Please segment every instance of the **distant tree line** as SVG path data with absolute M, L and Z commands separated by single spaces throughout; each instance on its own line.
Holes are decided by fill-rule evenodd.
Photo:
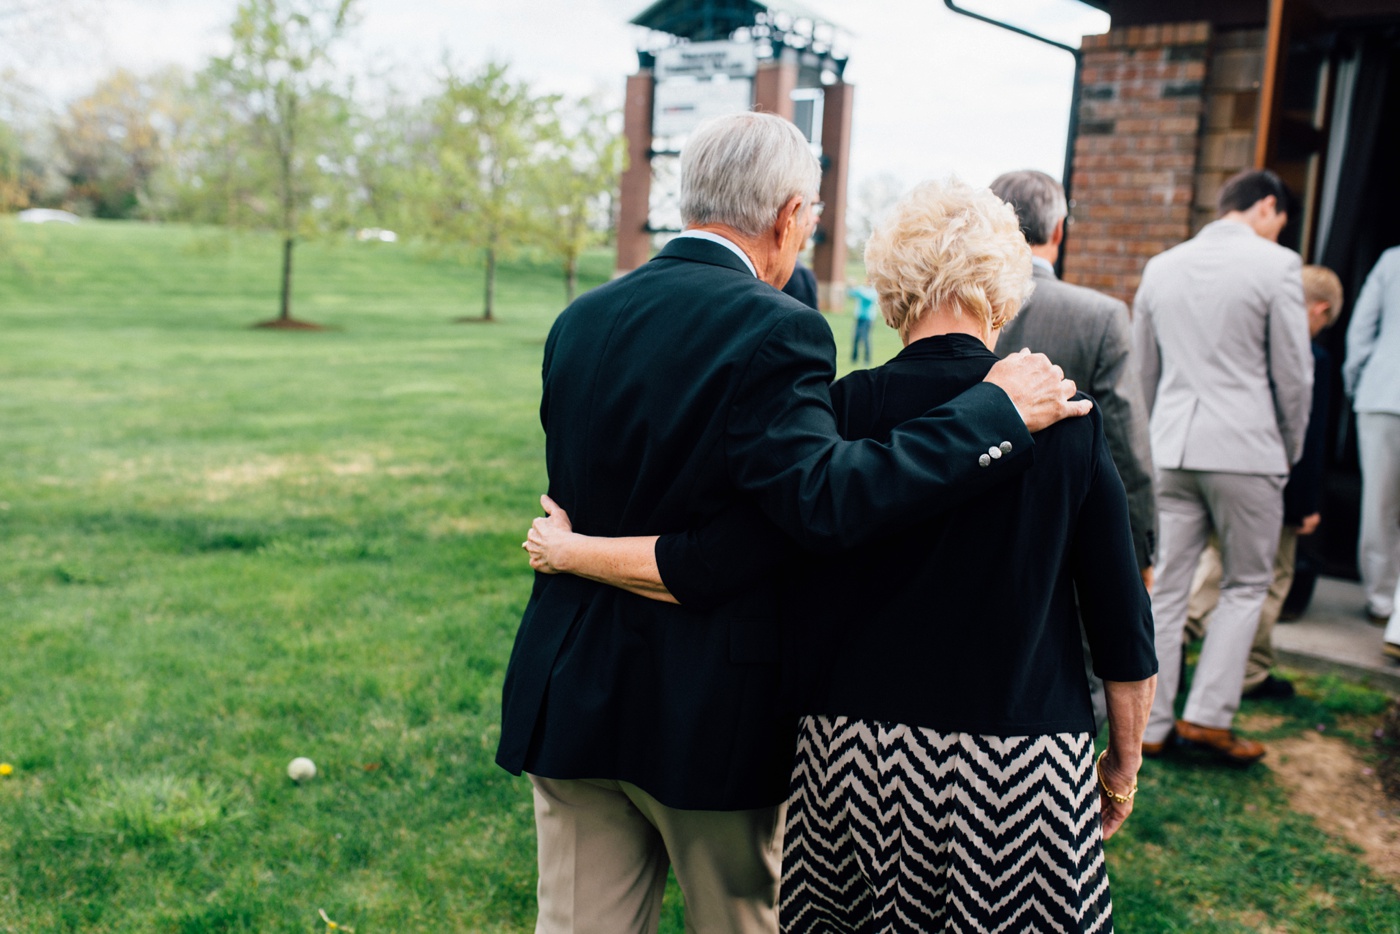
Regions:
M 354 82 L 338 68 L 336 56 L 355 26 L 358 0 L 241 0 L 231 27 L 232 50 L 192 75 L 173 68 L 147 75 L 115 70 L 59 113 L 25 113 L 0 89 L 0 213 L 32 206 L 56 207 L 95 217 L 189 222 L 274 231 L 282 244 L 282 295 L 279 319 L 291 321 L 295 245 L 308 237 L 366 229 L 391 230 L 486 266 L 481 318 L 493 318 L 497 262 L 525 247 L 557 256 L 569 299 L 576 292 L 578 256 L 606 238 L 613 217 L 613 197 L 624 157 L 617 116 L 595 100 L 536 93 L 499 61 L 466 72 L 444 61 L 430 94 L 408 99 L 385 82 Z

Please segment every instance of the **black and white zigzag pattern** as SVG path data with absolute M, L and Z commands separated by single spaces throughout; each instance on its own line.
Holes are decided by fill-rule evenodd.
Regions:
M 1091 736 L 1087 733 L 1005 738 L 954 733 L 848 718 L 809 717 L 803 721 L 788 808 L 779 917 L 782 932 L 1002 932 L 1112 932 L 1111 905 L 1103 855 Z

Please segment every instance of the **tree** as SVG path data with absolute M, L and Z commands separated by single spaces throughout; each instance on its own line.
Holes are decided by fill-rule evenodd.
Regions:
M 595 98 L 584 98 L 565 108 L 561 118 L 561 132 L 552 152 L 539 168 L 542 213 L 537 240 L 563 260 L 567 302 L 572 302 L 577 292 L 578 260 L 584 249 L 604 241 L 612 222 L 612 195 L 618 183 L 625 155 L 625 141 L 616 128 L 616 112 L 604 109 Z
M 187 96 L 184 92 L 185 75 L 173 67 L 144 78 L 120 68 L 99 82 L 92 92 L 72 102 L 56 128 L 56 140 L 70 187 L 70 198 L 88 202 L 97 216 L 107 217 L 155 216 L 158 212 L 151 200 L 151 181 L 167 159 L 170 146 L 187 116 Z
M 241 0 L 232 26 L 233 50 L 228 56 L 214 59 L 203 77 L 203 85 L 224 109 L 207 141 L 213 146 L 211 162 L 225 174 L 222 186 L 232 200 L 229 207 L 230 221 L 248 219 L 277 231 L 283 241 L 280 316 L 268 325 L 289 327 L 308 326 L 291 318 L 293 251 L 298 238 L 315 233 L 317 217 L 346 187 L 344 136 L 348 106 L 345 96 L 337 91 L 331 52 L 350 27 L 353 0 Z
M 559 137 L 554 108 L 558 98 L 535 96 L 524 82 L 512 82 L 503 63 L 488 63 L 476 76 L 466 80 L 449 69 L 444 89 L 432 105 L 433 129 L 429 156 L 416 188 L 423 199 L 421 215 L 427 235 L 440 243 L 481 249 L 485 259 L 485 285 L 482 321 L 493 321 L 497 261 L 529 241 L 536 231 L 538 200 L 532 194 L 542 154 Z
M 853 251 L 861 252 L 870 236 L 876 223 L 898 200 L 906 187 L 898 177 L 888 172 L 883 172 L 866 177 L 856 186 L 850 209 L 848 228 L 848 244 Z

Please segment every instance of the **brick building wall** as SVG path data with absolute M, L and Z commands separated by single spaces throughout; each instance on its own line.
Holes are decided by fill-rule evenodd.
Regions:
M 1259 116 L 1260 92 L 1264 67 L 1265 33 L 1263 29 L 1217 31 L 1212 38 L 1205 101 L 1205 119 L 1201 137 L 1191 229 L 1192 234 L 1217 217 L 1216 195 L 1227 177 L 1253 165 Z
M 1222 181 L 1253 163 L 1266 35 L 1260 29 L 1213 30 L 1207 22 L 1124 27 L 1084 39 L 1079 131 L 1072 180 L 1073 220 L 1065 250 L 1065 279 L 1109 293 L 1131 304 L 1145 261 L 1193 235 L 1216 216 L 1215 198 Z
M 1190 236 L 1205 103 L 1211 28 L 1206 22 L 1133 27 L 1084 38 L 1080 118 L 1072 180 L 1073 218 L 1064 256 L 1065 279 L 1131 301 L 1146 260 Z

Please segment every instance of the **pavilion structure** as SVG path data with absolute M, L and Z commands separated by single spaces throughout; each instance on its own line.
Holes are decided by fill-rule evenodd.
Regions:
M 773 113 L 793 121 L 808 139 L 824 167 L 820 196 L 826 207 L 814 238 L 812 265 L 817 278 L 822 310 L 838 310 L 845 305 L 847 171 L 854 87 L 843 82 L 846 34 L 841 28 L 791 0 L 657 0 L 630 21 L 645 30 L 638 49 L 639 69 L 627 79 L 624 126 L 629 158 L 620 186 L 616 272 L 620 275 L 645 263 L 652 253 L 654 237 L 679 231 L 679 152 L 689 131 L 707 117 L 753 109 Z

